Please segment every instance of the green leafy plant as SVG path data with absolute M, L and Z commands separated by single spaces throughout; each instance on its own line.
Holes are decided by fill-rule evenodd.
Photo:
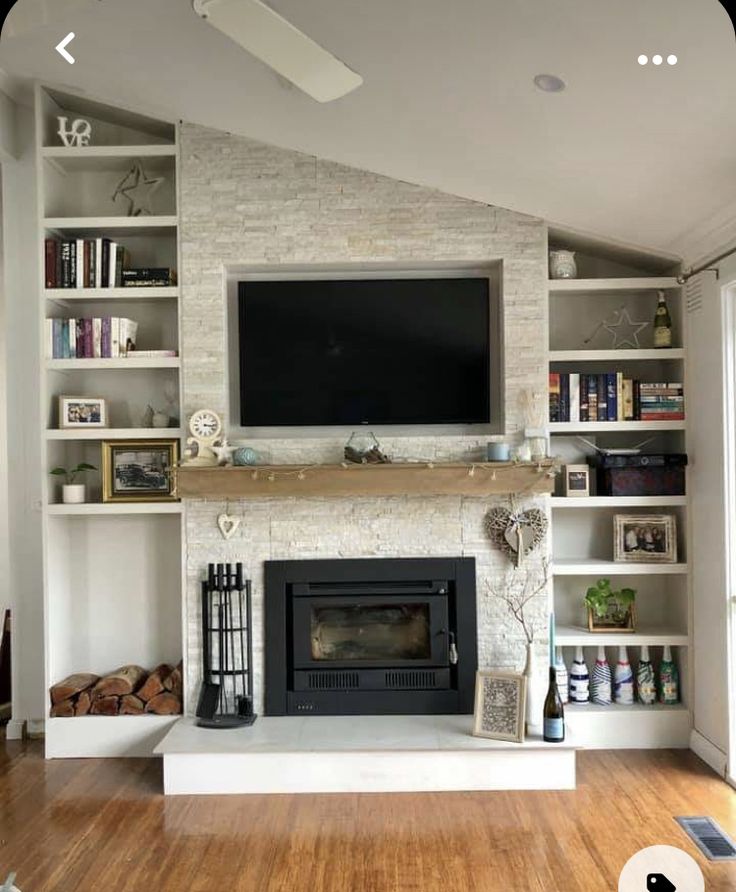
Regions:
M 635 602 L 636 590 L 628 588 L 613 591 L 609 579 L 599 579 L 595 585 L 588 588 L 584 601 L 585 605 L 596 619 L 608 621 L 611 625 L 624 626 L 628 624 L 632 609 Z
M 66 485 L 73 485 L 79 474 L 89 471 L 97 471 L 96 467 L 90 464 L 82 462 L 75 467 L 69 470 L 61 467 L 57 467 L 50 471 L 50 475 L 65 477 Z

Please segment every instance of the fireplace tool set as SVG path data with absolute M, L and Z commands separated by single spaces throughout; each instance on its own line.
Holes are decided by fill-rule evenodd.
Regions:
M 197 724 L 202 727 L 215 728 L 233 728 L 252 724 L 256 719 L 253 709 L 252 664 L 251 582 L 243 578 L 243 563 L 231 564 L 210 564 L 206 580 L 201 585 L 204 677 L 197 710 Z

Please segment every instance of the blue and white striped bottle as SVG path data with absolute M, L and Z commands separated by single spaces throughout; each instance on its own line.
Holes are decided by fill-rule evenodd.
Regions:
M 632 705 L 634 701 L 634 680 L 632 668 L 629 662 L 626 647 L 619 646 L 618 660 L 615 668 L 614 681 L 614 702 L 623 705 Z
M 589 703 L 589 685 L 590 679 L 588 669 L 584 660 L 583 647 L 576 647 L 574 660 L 571 666 L 569 676 L 569 698 L 571 703 Z
M 597 659 L 593 670 L 591 681 L 591 701 L 599 705 L 610 705 L 612 702 L 612 675 L 610 667 L 607 660 L 604 647 L 600 646 L 598 649 Z

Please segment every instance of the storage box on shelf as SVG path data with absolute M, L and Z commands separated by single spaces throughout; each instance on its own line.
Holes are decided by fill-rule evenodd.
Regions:
M 690 672 L 689 665 L 691 598 L 687 548 L 687 490 L 667 489 L 649 481 L 646 491 L 619 491 L 590 468 L 590 496 L 564 497 L 560 488 L 551 500 L 554 607 L 557 620 L 557 639 L 569 666 L 577 646 L 583 647 L 589 667 L 594 663 L 597 646 L 606 646 L 609 662 L 614 666 L 617 646 L 627 646 L 632 664 L 637 662 L 642 645 L 650 646 L 657 661 L 663 645 L 672 645 L 681 675 L 681 702 L 675 706 L 568 705 L 567 718 L 573 734 L 586 746 L 615 747 L 688 746 L 691 726 L 689 703 Z M 593 463 L 597 449 L 640 446 L 645 453 L 686 454 L 686 329 L 681 290 L 674 278 L 660 275 L 626 277 L 626 258 L 616 257 L 618 277 L 553 281 L 549 283 L 550 332 L 549 373 L 569 376 L 574 383 L 607 373 L 613 375 L 615 414 L 582 422 L 577 408 L 563 420 L 551 422 L 552 452 L 565 464 Z M 613 559 L 613 519 L 616 514 L 664 514 L 676 516 L 678 535 L 678 560 L 672 563 L 620 562 Z M 589 632 L 583 600 L 587 588 L 610 576 L 614 588 L 630 587 L 636 589 L 636 631 Z M 647 393 L 645 418 L 636 421 L 631 410 L 622 415 L 617 412 L 623 378 L 645 382 L 672 382 L 684 388 L 684 407 L 681 392 L 662 388 Z M 652 324 L 659 290 L 665 291 L 673 327 L 672 348 L 656 349 L 652 346 Z M 620 310 L 627 310 L 631 321 L 651 323 L 638 333 L 639 349 L 614 344 L 614 336 L 601 323 L 617 321 Z M 613 266 L 604 246 L 599 243 L 600 262 L 589 257 L 583 266 L 592 269 Z M 654 262 L 653 270 L 665 268 Z
M 39 139 L 37 168 L 40 194 L 38 231 L 41 271 L 39 295 L 46 319 L 126 318 L 137 322 L 137 350 L 179 350 L 179 290 L 174 279 L 145 279 L 133 269 L 178 270 L 178 152 L 176 126 L 60 91 L 37 87 L 36 106 Z M 47 687 L 79 669 L 106 672 L 130 662 L 151 668 L 163 662 L 179 663 L 182 646 L 182 505 L 178 502 L 101 502 L 100 473 L 87 473 L 88 499 L 84 504 L 60 504 L 57 479 L 46 475 L 45 520 L 45 626 Z M 93 346 L 91 359 L 70 353 L 43 359 L 41 376 L 47 413 L 44 447 L 45 468 L 74 466 L 80 460 L 101 468 L 101 441 L 181 438 L 179 356 L 114 356 Z M 49 757 L 149 755 L 176 717 L 151 715 L 91 716 L 71 718 L 55 717 L 46 720 L 46 750 Z M 65 395 L 105 399 L 108 428 L 59 429 L 58 398 Z M 113 197 L 123 178 L 140 164 L 148 187 L 134 196 L 149 204 L 140 215 L 128 216 L 130 203 L 124 196 Z M 56 244 L 72 243 L 81 260 L 80 278 L 60 278 L 58 262 L 47 267 L 47 238 L 49 255 L 56 260 Z M 89 145 L 63 145 L 58 117 L 66 117 L 67 133 L 78 118 L 91 123 Z M 147 406 L 171 416 L 176 427 L 146 428 Z M 107 278 L 103 279 L 101 262 L 104 244 Z M 113 268 L 112 256 L 125 260 Z

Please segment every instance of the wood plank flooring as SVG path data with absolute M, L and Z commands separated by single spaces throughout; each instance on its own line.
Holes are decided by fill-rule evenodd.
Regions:
M 84 760 L 44 762 L 40 743 L 0 742 L 0 884 L 11 869 L 22 892 L 85 890 L 179 892 L 241 892 L 567 892 L 615 892 L 620 868 L 639 847 L 663 843 L 681 847 L 697 858 L 705 874 L 707 892 L 736 890 L 736 863 L 716 865 L 704 861 L 672 819 L 677 814 L 709 814 L 736 837 L 736 793 L 689 752 L 582 752 L 579 756 L 579 786 L 576 792 L 392 794 L 164 798 L 161 791 L 161 763 L 154 760 Z

